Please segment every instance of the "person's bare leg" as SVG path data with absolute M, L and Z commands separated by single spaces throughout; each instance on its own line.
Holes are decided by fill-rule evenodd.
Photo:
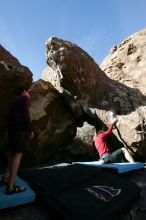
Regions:
M 128 162 L 132 163 L 135 162 L 132 156 L 126 148 L 122 148 L 123 153 L 124 151 L 125 158 L 126 158 Z
M 21 159 L 23 155 L 23 153 L 15 153 L 13 157 L 13 158 L 10 170 L 10 174 L 8 182 L 8 187 L 11 191 L 13 188 L 15 183 L 15 179 L 20 165 Z

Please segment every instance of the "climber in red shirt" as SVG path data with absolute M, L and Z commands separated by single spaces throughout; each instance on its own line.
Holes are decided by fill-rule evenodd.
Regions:
M 106 163 L 121 162 L 125 159 L 129 162 L 134 162 L 134 160 L 132 156 L 128 150 L 124 147 L 117 150 L 112 153 L 110 151 L 109 147 L 107 143 L 107 139 L 110 134 L 111 134 L 114 127 L 114 125 L 117 121 L 117 119 L 115 117 L 111 122 L 108 130 L 105 131 L 103 130 L 98 131 L 98 134 L 95 135 L 93 140 L 96 148 L 99 154 L 100 159 L 99 161 L 101 164 Z

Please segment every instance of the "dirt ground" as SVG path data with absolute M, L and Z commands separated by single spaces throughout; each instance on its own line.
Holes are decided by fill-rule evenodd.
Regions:
M 45 210 L 43 210 L 37 202 L 34 202 L 34 203 L 23 206 L 18 207 L 4 210 L 0 211 L 0 220 L 48 220 L 50 219 L 48 215 Z

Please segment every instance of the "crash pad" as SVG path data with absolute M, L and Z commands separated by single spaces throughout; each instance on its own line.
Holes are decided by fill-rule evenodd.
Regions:
M 0 209 L 3 209 L 11 207 L 18 206 L 24 204 L 30 203 L 34 201 L 36 196 L 34 192 L 31 188 L 27 183 L 26 181 L 25 181 L 21 178 L 17 176 L 16 179 L 16 185 L 20 185 L 20 186 L 28 188 L 26 189 L 27 190 L 21 193 L 18 193 L 10 195 L 7 195 L 5 194 L 6 186 L 0 186 Z
M 46 207 L 48 214 L 52 213 L 53 219 L 75 220 L 86 220 L 90 219 L 107 220 L 116 219 L 117 215 L 123 214 L 127 210 L 130 208 L 133 203 L 140 195 L 140 188 L 134 183 L 130 182 L 116 174 L 105 169 L 91 166 L 86 166 L 79 164 L 72 165 L 43 168 L 41 169 L 36 169 L 23 174 L 24 179 L 26 179 L 36 193 L 40 203 L 44 207 Z
M 77 164 L 87 165 L 88 166 L 92 166 L 104 168 L 114 169 L 117 170 L 118 173 L 124 173 L 129 172 L 134 170 L 143 169 L 144 167 L 144 163 L 140 162 L 128 163 L 129 162 L 119 163 L 111 163 L 103 164 L 99 164 L 99 161 L 93 161 L 89 162 L 77 162 Z

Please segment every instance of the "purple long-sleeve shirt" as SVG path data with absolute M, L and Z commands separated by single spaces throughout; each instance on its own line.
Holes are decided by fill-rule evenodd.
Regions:
M 17 96 L 12 102 L 10 106 L 9 124 L 9 130 L 10 132 L 17 131 L 25 131 L 31 134 L 32 130 L 32 123 L 30 118 L 29 107 L 29 100 L 27 96 L 21 95 L 19 96 Z

